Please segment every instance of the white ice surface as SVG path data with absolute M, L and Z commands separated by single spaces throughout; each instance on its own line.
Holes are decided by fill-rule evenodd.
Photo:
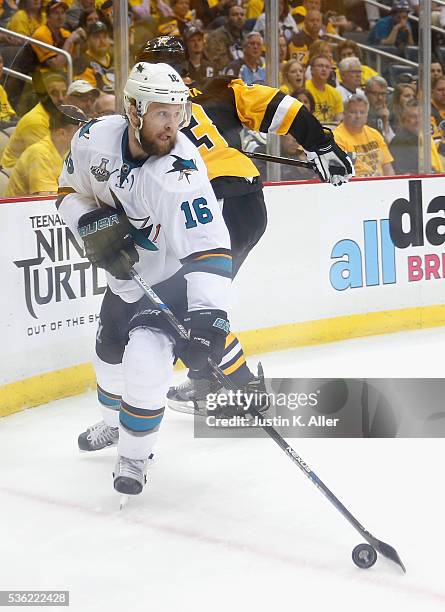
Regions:
M 291 441 L 296 450 L 372 534 L 396 547 L 407 568 L 406 576 L 383 557 L 367 572 L 352 565 L 351 550 L 362 539 L 270 439 L 194 440 L 192 417 L 167 410 L 146 489 L 121 512 L 111 479 L 115 450 L 108 449 L 92 456 L 78 454 L 76 439 L 85 426 L 99 420 L 93 392 L 6 417 L 0 421 L 0 589 L 70 589 L 71 611 L 227 612 L 232 611 L 353 612 L 428 612 L 445 610 L 444 460 L 445 446 L 443 439 L 328 440 L 302 439 Z M 443 375 L 445 329 L 409 332 L 265 355 L 261 358 L 268 376 L 347 377 L 422 377 Z

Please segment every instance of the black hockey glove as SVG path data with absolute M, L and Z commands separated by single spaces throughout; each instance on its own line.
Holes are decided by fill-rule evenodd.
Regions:
M 190 337 L 189 341 L 179 348 L 179 354 L 184 364 L 192 370 L 200 370 L 208 365 L 208 359 L 210 358 L 218 364 L 222 357 L 225 346 L 225 340 L 230 330 L 229 323 L 227 319 L 227 313 L 221 310 L 201 310 L 190 312 L 184 320 L 185 326 L 190 329 Z
M 78 222 L 79 233 L 84 242 L 86 256 L 92 264 L 104 269 L 118 280 L 130 280 L 129 272 L 133 264 L 139 261 L 139 256 L 134 245 L 134 240 L 131 234 L 131 226 L 127 218 L 118 214 L 114 209 L 108 207 L 93 210 L 81 216 Z
M 331 130 L 324 128 L 326 139 L 326 143 L 321 146 L 313 152 L 306 151 L 307 159 L 313 163 L 316 171 L 320 178 L 324 182 L 328 182 L 335 186 L 339 186 L 347 182 L 354 174 L 354 168 L 349 157 L 336 143 Z

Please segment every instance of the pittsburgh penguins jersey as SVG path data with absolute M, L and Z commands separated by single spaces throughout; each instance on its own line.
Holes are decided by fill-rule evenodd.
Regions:
M 254 177 L 260 174 L 252 161 L 241 153 L 241 131 L 243 127 L 257 131 L 282 135 L 290 133 L 308 150 L 313 150 L 325 140 L 321 125 L 306 110 L 300 101 L 274 88 L 261 85 L 246 85 L 242 80 L 229 77 L 217 77 L 210 80 L 202 92 L 191 88 L 192 116 L 189 126 L 182 130 L 198 148 L 208 169 L 209 177 L 213 185 L 218 177 Z
M 178 133 L 176 144 L 169 154 L 161 157 L 153 156 L 145 160 L 135 160 L 129 155 L 128 140 L 128 124 L 124 117 L 115 115 L 88 122 L 75 134 L 59 180 L 59 197 L 56 203 L 64 220 L 82 243 L 77 231 L 78 221 L 81 215 L 99 206 L 109 206 L 126 215 L 134 228 L 132 232 L 140 260 L 133 267 L 151 286 L 168 278 L 182 268 L 186 279 L 189 311 L 210 308 L 227 311 L 231 280 L 230 238 L 219 206 L 207 176 L 206 168 L 195 146 L 183 134 Z M 143 296 L 142 291 L 133 280 L 118 280 L 107 273 L 109 288 L 127 302 L 134 302 Z
M 445 112 L 439 110 L 435 105 L 433 101 L 431 104 L 431 133 L 434 140 L 437 145 L 441 147 L 440 153 L 443 155 L 443 148 L 444 150 L 443 141 L 443 133 L 442 128 L 439 128 L 439 125 L 444 121 L 445 117 Z

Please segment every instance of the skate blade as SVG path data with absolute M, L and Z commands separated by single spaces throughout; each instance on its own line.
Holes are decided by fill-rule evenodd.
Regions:
M 106 446 L 100 449 L 90 449 L 92 450 L 78 448 L 79 453 L 82 454 L 92 454 L 109 449 L 113 449 L 117 447 L 118 442 L 117 441 L 114 443 Z
M 123 509 L 127 504 L 129 500 L 129 496 L 127 495 L 121 495 L 120 500 L 120 511 L 124 510 Z
M 189 414 L 202 417 L 207 416 L 207 412 L 205 408 L 200 408 L 196 402 L 190 401 L 187 402 L 170 399 L 168 399 L 167 402 L 168 407 L 174 411 L 186 414 Z

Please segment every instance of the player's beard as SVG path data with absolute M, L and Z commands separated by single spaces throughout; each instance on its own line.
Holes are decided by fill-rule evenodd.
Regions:
M 176 134 L 172 135 L 167 141 L 163 142 L 159 140 L 155 140 L 147 137 L 140 133 L 139 132 L 140 139 L 140 143 L 141 147 L 148 156 L 163 156 L 168 154 L 173 148 L 176 142 Z

